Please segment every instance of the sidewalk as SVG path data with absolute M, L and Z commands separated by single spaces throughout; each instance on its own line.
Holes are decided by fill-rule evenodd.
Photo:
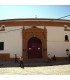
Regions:
M 24 62 L 24 67 L 30 67 L 43 66 L 49 66 L 62 65 L 70 64 L 70 62 L 68 61 L 59 61 L 49 62 L 45 61 L 47 62 Z M 14 61 L 0 61 L 0 68 L 3 67 L 20 67 L 19 64 L 19 62 L 15 63 Z

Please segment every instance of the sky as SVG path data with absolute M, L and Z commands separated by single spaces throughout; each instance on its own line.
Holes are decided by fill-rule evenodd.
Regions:
M 57 19 L 61 17 L 63 17 L 69 15 L 70 15 L 70 5 L 0 5 L 0 20 L 9 19 L 22 18 L 35 18 L 37 15 L 37 18 L 52 18 Z M 70 21 L 70 16 L 68 17 L 62 19 L 69 19 Z

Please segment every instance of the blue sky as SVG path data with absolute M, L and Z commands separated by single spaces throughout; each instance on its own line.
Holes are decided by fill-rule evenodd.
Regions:
M 70 6 L 69 5 L 65 6 L 67 5 L 28 5 L 30 6 L 26 5 L 0 5 L 0 20 L 7 19 L 20 18 L 35 18 L 35 16 L 36 14 L 38 18 L 57 18 L 55 19 L 65 16 L 70 15 Z M 70 19 L 70 17 L 66 17 L 68 18 L 63 18 L 66 19 Z

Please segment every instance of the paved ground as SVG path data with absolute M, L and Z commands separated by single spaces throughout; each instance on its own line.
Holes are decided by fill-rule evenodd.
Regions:
M 44 66 L 41 65 L 41 67 L 39 62 L 38 64 L 40 65 L 35 67 L 33 64 L 33 67 L 29 67 L 31 66 L 27 63 L 24 63 L 25 67 L 23 68 L 19 67 L 19 63 L 15 63 L 11 61 L 0 61 L 0 75 L 18 75 L 16 74 L 21 75 L 55 75 L 53 74 L 60 75 L 69 75 L 70 73 L 70 62 L 65 61 L 67 62 L 57 62 L 47 63 L 49 62 L 45 63 L 45 66 L 43 63 Z M 30 63 L 31 65 L 34 63 Z M 26 66 L 29 65 L 28 67 Z M 57 63 L 58 63 L 58 64 L 57 65 Z

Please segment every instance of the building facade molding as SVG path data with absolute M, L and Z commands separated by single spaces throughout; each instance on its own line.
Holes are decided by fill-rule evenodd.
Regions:
M 19 26 L 51 26 L 60 27 L 64 27 L 64 25 L 66 25 L 70 26 L 70 20 L 65 20 L 59 19 L 61 20 L 57 19 L 11 19 L 7 20 L 0 20 L 0 26 L 3 25 L 7 26 L 8 27 L 13 26 L 11 27 L 16 26 L 14 27 Z

